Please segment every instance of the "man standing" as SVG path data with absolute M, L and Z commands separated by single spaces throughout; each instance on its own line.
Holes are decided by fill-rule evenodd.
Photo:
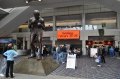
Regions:
M 105 53 L 106 55 L 105 48 L 103 45 L 102 49 L 101 60 L 102 63 L 106 63 L 105 58 Z
M 56 46 L 53 46 L 52 55 L 53 53 L 53 59 L 54 59 L 58 58 L 56 56 Z
M 8 43 L 8 50 L 2 55 L 6 56 L 7 60 L 6 74 L 5 75 L 6 78 L 9 77 L 9 69 L 10 71 L 10 77 L 13 78 L 14 77 L 13 74 L 13 69 L 14 61 L 14 57 L 15 57 L 19 54 L 14 50 L 12 48 L 13 46 L 11 42 L 9 45 Z

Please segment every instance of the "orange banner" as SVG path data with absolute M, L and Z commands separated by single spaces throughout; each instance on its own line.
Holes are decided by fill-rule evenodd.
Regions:
M 78 30 L 58 30 L 57 33 L 57 39 L 79 39 L 80 37 L 80 31 Z

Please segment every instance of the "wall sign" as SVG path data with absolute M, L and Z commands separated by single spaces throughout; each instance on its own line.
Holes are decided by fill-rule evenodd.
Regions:
M 58 30 L 57 33 L 57 39 L 79 39 L 80 37 L 80 31 L 78 30 Z

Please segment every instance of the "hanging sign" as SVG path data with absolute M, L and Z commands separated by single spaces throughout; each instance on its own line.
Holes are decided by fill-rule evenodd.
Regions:
M 78 30 L 58 30 L 57 33 L 57 39 L 79 39 L 80 37 L 80 31 Z

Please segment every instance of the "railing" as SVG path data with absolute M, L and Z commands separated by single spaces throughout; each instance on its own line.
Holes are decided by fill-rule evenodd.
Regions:
M 5 14 L 0 14 L 0 20 L 1 20 L 14 10 L 16 8 L 12 8 L 8 9 L 0 9 L 6 12 Z
M 0 14 L 0 20 L 1 20 L 9 14 L 7 13 L 5 14 Z

